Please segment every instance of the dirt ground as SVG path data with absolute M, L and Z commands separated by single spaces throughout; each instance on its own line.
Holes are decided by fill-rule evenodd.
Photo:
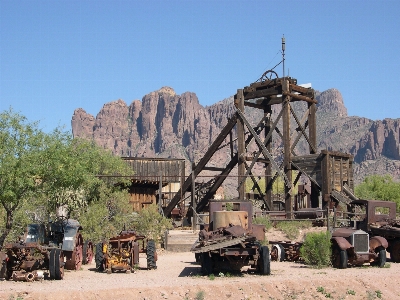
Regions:
M 159 255 L 156 270 L 146 270 L 146 257 L 141 257 L 140 262 L 140 268 L 132 274 L 118 273 L 108 274 L 95 272 L 94 264 L 84 266 L 78 271 L 65 271 L 64 280 L 58 281 L 44 280 L 30 283 L 24 282 L 0 281 L 0 299 L 154 299 L 306 299 L 400 299 L 400 264 L 388 263 L 389 268 L 380 268 L 367 266 L 350 268 L 343 270 L 330 268 L 318 269 L 312 269 L 300 263 L 282 262 L 271 262 L 271 276 L 244 273 L 232 275 L 217 276 L 213 279 L 209 277 L 200 275 L 200 266 L 195 263 L 194 254 L 187 252 L 179 253 L 163 251 Z M 278 240 L 283 238 L 275 233 L 270 239 L 274 238 Z

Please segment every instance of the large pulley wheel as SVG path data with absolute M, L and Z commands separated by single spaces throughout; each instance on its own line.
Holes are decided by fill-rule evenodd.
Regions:
M 260 249 L 260 253 L 259 270 L 261 275 L 270 275 L 270 257 L 269 248 L 266 246 L 262 246 Z
M 156 264 L 157 256 L 155 242 L 154 240 L 149 240 L 147 244 L 147 249 L 146 253 L 147 257 L 147 268 L 150 269 L 155 269 L 157 268 Z
M 92 263 L 93 258 L 94 254 L 93 249 L 93 245 L 91 241 L 86 241 L 83 245 L 83 255 L 82 262 L 84 265 Z
M 97 245 L 96 243 L 96 251 L 95 256 L 96 270 L 100 272 L 103 272 L 105 269 L 104 262 L 103 245 L 102 243 L 98 243 Z
M 275 71 L 271 70 L 266 70 L 268 71 L 264 72 L 259 80 L 261 82 L 268 81 L 266 80 L 271 80 L 277 78 L 278 78 L 278 74 Z
M 66 269 L 70 270 L 80 270 L 83 260 L 83 241 L 82 234 L 78 233 L 75 238 L 75 243 L 74 250 L 67 255 Z
M 64 273 L 64 257 L 63 253 L 61 249 L 52 249 L 50 252 L 49 263 L 49 267 L 50 279 L 60 280 L 63 279 Z

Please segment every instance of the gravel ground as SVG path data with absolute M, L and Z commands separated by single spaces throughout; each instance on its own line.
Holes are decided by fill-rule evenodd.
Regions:
M 216 276 L 214 280 L 200 274 L 200 268 L 195 262 L 193 254 L 188 252 L 176 253 L 163 251 L 159 255 L 157 270 L 145 270 L 146 262 L 145 256 L 140 259 L 140 269 L 131 274 L 119 273 L 108 274 L 94 272 L 94 264 L 83 266 L 82 270 L 65 272 L 64 280 L 58 281 L 45 280 L 31 283 L 23 282 L 0 281 L 0 299 L 174 299 L 328 299 L 400 299 L 400 264 L 389 263 L 389 268 L 378 268 L 369 266 L 340 270 L 331 268 L 319 269 L 311 269 L 302 264 L 287 262 L 271 262 L 271 276 L 266 276 L 244 273 L 227 277 Z

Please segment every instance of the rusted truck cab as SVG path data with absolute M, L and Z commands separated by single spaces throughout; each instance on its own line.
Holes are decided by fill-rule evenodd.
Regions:
M 362 230 L 344 227 L 342 228 L 335 228 L 332 233 L 332 265 L 337 268 L 344 269 L 349 265 L 362 265 L 365 263 L 370 263 L 377 266 L 382 267 L 386 264 L 386 249 L 388 244 L 385 238 L 377 236 L 370 238 L 369 234 Z
M 351 225 L 358 229 L 366 231 L 373 237 L 381 237 L 386 239 L 388 243 L 387 252 L 390 252 L 391 262 L 400 263 L 400 220 L 396 218 L 396 203 L 391 201 L 371 200 L 354 200 L 349 204 L 350 212 L 355 214 L 356 216 L 352 222 Z

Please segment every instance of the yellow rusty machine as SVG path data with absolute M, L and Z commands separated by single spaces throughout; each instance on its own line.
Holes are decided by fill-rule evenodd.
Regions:
M 126 230 L 128 231 L 123 231 L 117 236 L 110 238 L 108 242 L 104 242 L 96 244 L 96 253 L 95 257 L 96 265 L 96 269 L 100 272 L 107 272 L 108 274 L 119 271 L 130 273 L 139 266 L 139 253 L 146 253 L 147 259 L 147 269 L 155 269 L 157 268 L 156 264 L 157 258 L 156 248 L 154 240 L 147 240 L 145 236 L 139 235 L 134 230 Z

